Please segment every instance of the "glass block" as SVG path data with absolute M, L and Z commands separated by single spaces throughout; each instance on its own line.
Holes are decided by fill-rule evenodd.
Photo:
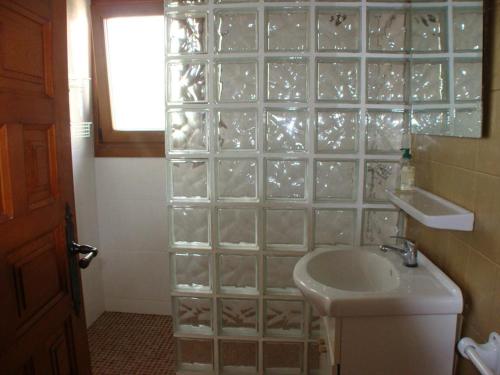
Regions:
M 208 1 L 204 0 L 167 0 L 166 2 L 168 7 L 186 6 L 193 5 L 202 5 L 206 3 Z
M 274 256 L 265 256 L 265 276 L 266 282 L 265 291 L 269 294 L 300 294 L 293 280 L 293 270 L 300 257 Z
M 372 160 L 374 161 L 366 161 L 365 170 L 365 185 L 364 198 L 366 202 L 384 202 L 388 201 L 386 189 L 393 189 L 397 188 L 400 166 L 399 162 Z
M 309 332 L 310 336 L 315 338 L 320 336 L 321 324 L 320 325 L 321 318 L 319 314 L 316 310 L 316 309 L 311 306 L 313 305 L 308 304 L 307 305 L 309 309 Z
M 251 299 L 219 299 L 219 313 L 220 315 L 219 322 L 222 335 L 233 335 L 237 336 L 241 335 L 250 336 L 255 336 L 258 332 L 258 301 Z
M 219 52 L 231 53 L 232 52 L 256 52 L 258 43 L 257 35 L 257 12 L 244 10 L 232 10 L 228 11 L 220 11 L 215 13 L 216 49 Z
M 210 212 L 208 208 L 202 207 L 173 207 L 171 210 L 172 225 L 171 223 L 172 233 L 171 240 L 173 246 L 180 247 L 198 247 L 205 248 L 210 246 Z
M 207 101 L 207 75 L 206 62 L 192 62 L 172 61 L 167 64 L 167 101 L 170 103 L 177 103 L 181 104 L 186 103 L 203 103 Z
M 360 13 L 358 8 L 332 9 L 318 8 L 317 15 L 317 50 L 321 52 L 326 51 L 358 51 L 360 47 Z
M 222 374 L 256 374 L 258 371 L 258 342 L 253 342 L 230 340 L 222 340 L 219 342 L 220 360 L 220 367 L 222 371 Z
M 304 363 L 303 359 L 304 355 L 304 347 L 302 342 L 263 342 L 263 351 L 264 371 L 266 375 L 271 374 L 304 374 Z
M 455 60 L 454 65 L 454 73 L 455 77 L 454 82 L 455 100 L 460 101 L 476 101 L 481 100 L 482 94 L 482 84 L 483 66 L 481 61 L 477 61 Z
M 253 208 L 225 208 L 221 209 L 218 209 L 218 245 L 222 247 L 240 247 L 252 249 L 256 249 L 257 245 L 257 211 Z
M 318 153 L 353 153 L 357 151 L 359 120 L 359 111 L 333 110 L 318 110 L 316 117 L 316 149 Z
M 172 199 L 179 200 L 204 199 L 208 199 L 208 160 L 204 159 L 186 159 L 184 160 L 172 160 L 169 162 L 170 170 L 171 191 Z
M 353 209 L 316 209 L 314 212 L 314 237 L 315 235 L 314 242 L 315 247 L 324 246 L 353 245 L 354 242 L 356 211 Z
M 415 52 L 433 52 L 446 51 L 447 47 L 446 40 L 446 33 L 447 25 L 446 21 L 447 17 L 447 12 L 443 9 L 427 9 L 425 10 L 412 10 L 411 19 L 411 49 Z
M 442 102 L 448 100 L 447 68 L 447 62 L 412 62 L 411 69 L 411 98 L 413 102 Z
M 208 298 L 176 297 L 173 296 L 175 328 L 176 332 L 189 333 L 212 334 L 212 300 Z
M 305 110 L 266 110 L 266 150 L 272 152 L 284 152 L 305 151 L 307 146 L 306 137 L 308 129 L 308 112 Z
M 305 199 L 306 160 L 288 160 L 268 159 L 266 162 L 266 195 L 267 199 Z
M 207 53 L 207 13 L 194 13 L 184 14 L 180 13 L 172 14 L 167 14 L 167 47 L 168 53 L 175 54 L 186 54 Z
M 306 210 L 298 209 L 266 209 L 265 220 L 265 241 L 267 249 L 282 250 L 297 250 L 301 251 L 306 250 L 307 242 L 307 233 Z
M 395 244 L 395 240 L 390 237 L 398 235 L 398 229 L 399 215 L 398 211 L 393 210 L 373 209 L 365 209 L 363 215 L 363 230 L 362 241 L 363 245 Z
M 219 287 L 221 292 L 226 293 L 235 293 L 254 294 L 258 292 L 257 271 L 257 257 L 252 255 L 243 255 L 221 254 L 218 259 L 219 269 Z
M 408 133 L 407 122 L 407 114 L 402 111 L 383 111 L 369 110 L 366 115 L 366 150 L 370 153 L 379 153 L 398 154 L 402 146 L 403 136 L 404 134 Z
M 306 102 L 308 97 L 308 64 L 306 59 L 296 58 L 284 59 L 267 60 L 266 65 L 267 93 L 266 99 L 269 101 L 287 101 Z
M 368 10 L 368 40 L 367 40 L 369 52 L 404 52 L 407 50 L 406 43 L 407 17 L 407 12 L 403 10 L 376 9 Z
M 357 192 L 357 162 L 353 160 L 317 160 L 315 163 L 315 200 L 320 201 L 352 201 L 356 200 Z
M 414 133 L 420 134 L 441 135 L 449 133 L 450 129 L 449 117 L 447 111 L 439 110 L 424 110 L 420 111 L 413 111 L 411 119 L 411 131 Z
M 257 159 L 219 159 L 217 162 L 217 195 L 218 199 L 228 199 L 249 200 L 253 200 L 257 199 Z
M 402 103 L 406 100 L 407 63 L 404 61 L 398 60 L 372 61 L 367 62 L 367 97 L 369 102 L 385 102 Z
M 167 127 L 168 131 L 166 136 L 168 143 L 170 152 L 178 152 L 191 151 L 195 152 L 206 151 L 208 150 L 208 128 L 207 123 L 208 115 L 208 111 L 194 111 L 175 110 L 167 112 Z
M 193 292 L 207 292 L 211 290 L 211 286 L 210 255 L 206 254 L 182 253 L 171 254 L 171 264 L 174 290 Z
M 282 9 L 268 9 L 265 16 L 266 20 L 266 50 L 271 51 L 304 51 L 308 49 L 308 22 L 309 16 L 307 11 L 303 10 L 293 10 L 284 8 Z
M 292 336 L 299 337 L 303 335 L 304 319 L 304 301 L 282 300 L 265 300 L 265 332 L 267 336 Z
M 483 51 L 483 13 L 481 9 L 472 9 L 468 8 L 462 9 L 458 8 L 454 8 L 453 13 L 453 26 L 454 48 L 455 51 Z
M 217 112 L 218 149 L 221 151 L 238 150 L 255 150 L 257 143 L 257 112 L 253 109 L 246 110 L 221 110 Z
M 220 102 L 255 102 L 257 99 L 257 63 L 254 61 L 234 61 L 217 62 L 216 66 L 217 76 L 217 100 Z
M 358 102 L 360 93 L 359 76 L 360 65 L 359 60 L 329 59 L 319 59 L 317 62 L 317 99 L 321 101 L 354 102 Z
M 481 103 L 475 108 L 459 109 L 455 111 L 455 116 L 453 124 L 453 131 L 452 135 L 456 136 L 477 138 L 481 137 L 482 133 L 482 125 L 483 115 L 481 107 Z
M 209 372 L 213 371 L 214 366 L 213 341 L 212 339 L 200 339 L 176 338 L 177 362 L 177 371 L 188 371 L 203 372 L 207 371 Z

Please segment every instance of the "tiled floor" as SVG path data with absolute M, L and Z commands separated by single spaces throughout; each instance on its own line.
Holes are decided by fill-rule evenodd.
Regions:
M 89 328 L 88 332 L 93 375 L 138 375 L 175 374 L 175 356 L 172 323 L 172 317 L 166 316 L 106 312 Z

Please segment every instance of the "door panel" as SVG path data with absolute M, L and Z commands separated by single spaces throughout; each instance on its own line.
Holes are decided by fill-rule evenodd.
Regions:
M 24 163 L 28 206 L 31 210 L 54 203 L 57 194 L 57 167 L 55 137 L 55 127 L 52 125 L 23 125 L 23 132 Z
M 68 255 L 65 226 L 65 205 L 74 206 L 72 179 L 67 74 L 66 17 L 66 0 L 0 0 L 0 307 L 0 374 L 90 374 L 84 312 L 74 306 L 71 290 L 81 290 L 71 287 L 80 282 L 79 271 L 70 276 L 68 264 L 77 255 Z
M 8 220 L 13 217 L 14 212 L 12 190 L 11 163 L 11 157 L 16 155 L 10 155 L 7 146 L 9 143 L 7 132 L 7 125 L 0 125 L 0 223 Z
M 2 58 L 0 64 L 0 88 L 6 88 L 18 93 L 45 94 L 52 96 L 53 92 L 51 49 L 51 26 L 50 22 L 20 7 L 12 9 L 8 7 L 0 6 L 0 16 L 2 20 L 2 30 L 0 42 L 2 46 Z
M 13 287 L 16 297 L 16 309 L 18 317 L 16 327 L 18 332 L 25 330 L 25 326 L 29 324 L 30 319 L 35 320 L 41 314 L 64 296 L 67 291 L 64 273 L 64 268 L 58 265 L 58 254 L 65 250 L 57 249 L 56 237 L 60 231 L 57 231 L 43 236 L 11 252 L 7 257 L 7 264 L 9 271 L 12 275 Z M 39 287 L 43 284 L 43 288 Z
M 76 372 L 74 365 L 74 359 L 71 358 L 73 338 L 71 332 L 71 326 L 69 322 L 66 322 L 60 331 L 50 339 L 47 346 L 51 361 L 50 372 L 51 374 L 64 375 Z

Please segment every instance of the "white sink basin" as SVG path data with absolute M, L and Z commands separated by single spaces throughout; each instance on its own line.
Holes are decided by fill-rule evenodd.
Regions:
M 307 263 L 307 271 L 311 278 L 328 287 L 346 291 L 367 292 L 380 292 L 390 290 L 399 286 L 399 274 L 391 262 L 378 254 L 366 251 L 339 250 L 337 251 L 324 251 L 311 258 Z
M 306 298 L 322 316 L 335 316 L 406 315 L 437 314 L 457 314 L 462 312 L 463 302 L 461 291 L 456 284 L 452 281 L 422 254 L 418 254 L 419 267 L 413 268 L 404 267 L 401 256 L 392 252 L 385 253 L 374 247 L 357 248 L 319 249 L 305 255 L 296 265 L 294 271 L 294 281 Z

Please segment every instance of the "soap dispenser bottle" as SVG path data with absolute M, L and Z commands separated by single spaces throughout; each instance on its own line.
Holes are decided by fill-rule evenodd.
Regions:
M 402 148 L 403 154 L 401 162 L 400 175 L 400 190 L 406 191 L 415 189 L 415 167 L 411 165 L 411 154 L 409 148 Z

